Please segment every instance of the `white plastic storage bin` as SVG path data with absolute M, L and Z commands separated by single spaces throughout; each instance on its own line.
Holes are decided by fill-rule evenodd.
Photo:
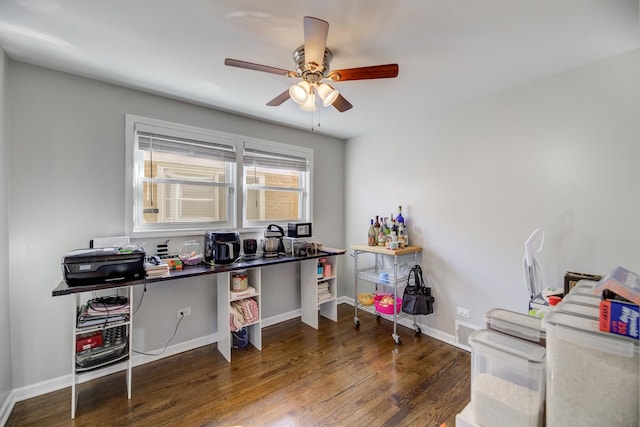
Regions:
M 598 320 L 556 311 L 546 316 L 543 322 L 547 332 L 547 392 L 546 427 L 564 427 L 568 426 L 593 427 L 611 426 L 622 427 L 636 427 L 640 426 L 639 411 L 639 362 L 638 341 L 622 336 L 598 331 Z
M 499 308 L 493 308 L 485 314 L 485 320 L 487 329 L 496 331 L 537 343 L 541 345 L 545 345 L 545 332 L 542 326 L 542 319 L 525 314 Z
M 585 280 L 580 280 L 570 291 L 570 293 L 575 292 L 590 292 L 595 286 L 598 282 L 597 281 Z
M 574 294 L 570 293 L 570 294 L 564 297 L 562 301 L 565 302 L 570 302 L 585 305 L 599 307 L 599 305 L 601 298 L 595 295 L 578 294 Z
M 599 319 L 599 307 L 581 304 L 577 304 L 570 301 L 563 301 L 554 307 L 554 311 L 564 312 L 566 313 L 597 319 Z
M 471 404 L 474 421 L 484 427 L 543 427 L 544 415 L 545 375 L 545 348 L 537 344 L 497 332 L 488 330 L 479 330 L 471 334 L 469 338 L 472 354 Z

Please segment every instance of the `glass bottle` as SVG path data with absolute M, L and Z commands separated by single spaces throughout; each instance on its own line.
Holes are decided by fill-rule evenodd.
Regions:
M 377 235 L 375 231 L 373 219 L 370 220 L 370 225 L 368 231 L 368 245 L 371 246 L 376 246 L 377 244 Z
M 400 204 L 398 207 L 398 214 L 396 218 L 396 220 L 400 226 L 401 223 L 404 227 L 404 218 L 402 215 L 402 207 Z
M 375 235 L 377 239 L 378 233 L 379 235 L 380 227 L 379 216 L 376 215 L 376 219 L 374 225 Z
M 385 246 L 386 239 L 386 235 L 384 232 L 382 227 L 381 227 L 378 234 L 378 238 L 377 245 L 380 246 Z

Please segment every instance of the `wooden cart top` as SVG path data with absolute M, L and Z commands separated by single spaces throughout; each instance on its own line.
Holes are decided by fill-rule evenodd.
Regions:
M 408 246 L 404 248 L 392 250 L 381 246 L 357 245 L 351 245 L 351 250 L 358 252 L 366 252 L 393 256 L 409 254 L 422 251 L 422 248 L 417 246 Z

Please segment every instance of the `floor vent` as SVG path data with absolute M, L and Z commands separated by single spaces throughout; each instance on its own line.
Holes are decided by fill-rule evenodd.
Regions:
M 475 331 L 482 328 L 468 323 L 462 322 L 456 320 L 455 324 L 456 328 L 456 342 L 459 346 L 464 348 L 469 351 L 471 350 L 469 342 L 469 335 Z

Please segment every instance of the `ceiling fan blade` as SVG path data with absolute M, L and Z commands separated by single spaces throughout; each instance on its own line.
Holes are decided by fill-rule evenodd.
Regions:
M 356 80 L 372 79 L 389 78 L 393 78 L 397 77 L 399 69 L 398 64 L 387 64 L 381 65 L 338 70 L 331 71 L 328 75 L 327 78 L 335 82 L 339 81 Z
M 304 48 L 305 64 L 309 70 L 314 71 L 318 69 L 322 70 L 329 26 L 328 22 L 317 18 L 306 16 L 304 19 Z
M 288 76 L 291 71 L 283 69 L 244 61 L 234 59 L 226 58 L 225 61 L 225 65 L 230 66 L 247 69 L 259 71 Z
M 332 105 L 340 112 L 343 112 L 348 110 L 352 108 L 353 107 L 342 95 L 338 95 L 338 96 Z
M 289 89 L 287 89 L 266 104 L 268 106 L 278 106 L 290 98 Z

